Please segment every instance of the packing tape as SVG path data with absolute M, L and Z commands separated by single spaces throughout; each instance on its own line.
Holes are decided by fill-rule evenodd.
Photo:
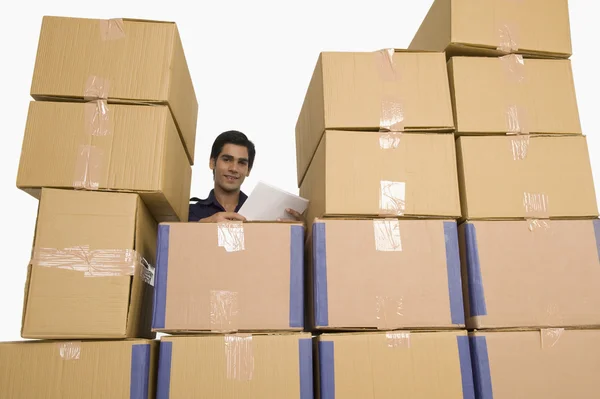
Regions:
M 105 136 L 111 134 L 112 132 L 109 119 L 109 108 L 106 100 L 93 100 L 84 104 L 84 130 L 86 135 L 95 136 Z
M 84 101 L 92 101 L 102 99 L 107 100 L 109 95 L 109 86 L 110 88 L 109 80 L 106 78 L 94 75 L 92 75 L 87 78 L 84 88 Z
M 397 219 L 389 219 L 379 220 L 375 219 L 373 222 L 375 246 L 376 251 L 389 252 L 402 251 L 402 243 L 399 222 Z
M 139 267 L 140 275 L 144 282 L 150 285 L 154 286 L 154 267 L 144 258 L 134 250 L 130 249 L 101 249 L 91 250 L 88 244 L 60 249 L 56 248 L 35 248 L 32 256 L 31 263 L 34 266 L 56 268 L 81 272 L 86 277 L 105 277 L 134 275 L 137 267 Z
M 499 58 L 507 77 L 506 86 L 508 90 L 513 92 L 512 99 L 506 106 L 505 114 L 507 129 L 507 135 L 515 136 L 511 140 L 511 149 L 514 160 L 522 160 L 527 157 L 529 146 L 529 132 L 527 112 L 527 107 L 519 100 L 521 97 L 521 85 L 526 81 L 525 68 L 525 61 L 521 55 L 510 54 Z
M 526 222 L 528 223 L 528 229 L 533 232 L 533 231 L 540 230 L 546 230 L 550 228 L 550 224 L 547 220 L 539 219 L 534 219 L 526 218 Z
M 565 328 L 549 328 L 540 330 L 541 338 L 541 345 L 542 349 L 548 349 L 553 347 L 557 345 L 564 332 Z
M 83 144 L 79 146 L 76 156 L 72 187 L 76 189 L 98 190 L 102 179 L 104 160 L 104 150 L 101 148 L 91 144 Z
M 549 199 L 547 194 L 541 193 L 537 193 L 523 192 L 523 203 L 526 219 L 549 219 Z
M 224 248 L 228 252 L 236 252 L 245 250 L 244 228 L 242 222 L 232 221 L 227 222 L 223 222 L 217 223 L 218 242 L 218 246 Z
M 411 333 L 407 331 L 399 332 L 401 331 L 395 331 L 391 332 L 386 332 L 386 343 L 389 348 L 404 348 L 409 349 L 411 342 Z
M 517 24 L 514 22 L 505 20 L 497 24 L 498 43 L 497 50 L 501 51 L 505 53 L 516 53 L 519 49 L 518 43 L 519 43 Z
M 389 133 L 384 133 L 379 136 L 379 140 L 380 148 L 384 150 L 392 149 L 396 149 L 399 147 L 402 134 L 397 132 L 391 132 Z
M 233 335 L 224 335 L 227 376 L 228 379 L 242 381 L 248 381 L 252 380 L 254 371 L 254 366 L 253 343 L 252 336 L 248 334 L 237 334 Z
M 66 360 L 79 360 L 81 355 L 81 346 L 80 342 L 74 341 L 69 341 L 67 342 L 63 342 L 57 343 L 59 355 L 61 359 Z
M 99 20 L 99 25 L 100 37 L 102 41 L 117 40 L 126 37 L 124 24 L 123 19 L 120 18 L 116 19 L 105 19 Z
M 520 160 L 524 160 L 527 156 L 529 148 L 530 141 L 530 137 L 527 133 L 526 135 L 519 135 L 512 137 L 510 142 L 513 160 L 517 161 Z
M 376 326 L 378 330 L 392 330 L 401 327 L 401 319 L 403 316 L 403 297 L 398 297 L 394 298 L 387 296 L 382 296 L 376 295 Z
M 406 196 L 406 186 L 405 182 L 398 182 L 384 180 L 380 181 L 379 202 L 379 208 L 382 215 L 403 216 L 405 212 L 406 204 L 405 200 Z
M 379 51 L 375 52 L 376 61 L 382 86 L 381 85 L 382 93 L 379 128 L 382 131 L 401 132 L 405 130 L 404 123 L 404 108 L 399 87 L 402 77 L 395 66 L 393 58 L 395 51 L 394 49 L 384 49 Z
M 233 332 L 238 330 L 238 318 L 239 314 L 238 299 L 238 293 L 233 291 L 217 290 L 210 290 L 210 326 L 212 332 Z

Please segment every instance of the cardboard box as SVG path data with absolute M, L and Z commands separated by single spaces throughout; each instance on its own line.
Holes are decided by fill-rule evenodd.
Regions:
M 50 399 L 112 398 L 117 399 L 155 399 L 156 367 L 158 351 L 158 342 L 147 340 L 125 340 L 123 341 L 29 341 L 0 343 L 0 385 L 0 397 L 7 399 L 41 398 Z
M 40 187 L 71 188 L 94 190 L 121 191 L 139 193 L 157 221 L 188 221 L 191 178 L 191 167 L 187 161 L 173 121 L 167 107 L 90 103 L 44 102 L 31 102 L 24 137 L 17 180 L 18 187 L 38 197 Z
M 460 137 L 456 141 L 462 213 L 465 219 L 556 218 L 592 217 L 599 216 L 586 137 L 582 136 L 545 137 L 541 136 L 497 136 L 493 137 Z
M 325 130 L 366 130 L 377 131 L 381 129 L 399 131 L 450 131 L 454 130 L 444 53 L 395 52 L 391 55 L 386 51 L 374 52 L 324 52 L 319 56 L 296 126 L 296 138 L 298 181 L 300 185 Z
M 21 335 L 25 338 L 57 338 L 76 339 L 142 337 L 151 338 L 155 335 L 150 332 L 153 290 L 153 268 L 156 250 L 157 225 L 138 195 L 131 194 L 42 189 L 37 221 L 32 259 L 29 266 L 25 295 L 22 330 Z
M 122 19 L 103 20 L 44 16 L 42 23 L 30 94 L 37 100 L 60 99 L 84 100 L 102 98 L 114 102 L 157 104 L 166 104 L 171 111 L 191 164 L 193 165 L 198 107 L 197 100 L 176 23 Z
M 201 332 L 262 331 L 301 331 L 304 326 L 304 227 L 298 223 L 231 223 L 214 224 L 196 223 L 164 223 L 159 226 L 157 261 L 156 294 L 154 300 L 153 330 L 163 332 L 196 331 Z
M 320 385 L 317 390 L 319 399 L 377 398 L 382 399 L 404 398 L 425 399 L 455 399 L 474 398 L 470 353 L 467 333 L 463 331 L 426 333 L 397 332 L 383 333 L 354 333 L 324 334 L 318 337 L 318 372 Z
M 300 196 L 311 200 L 306 215 L 310 223 L 315 217 L 332 216 L 394 216 L 458 218 L 461 214 L 456 168 L 456 159 L 454 138 L 452 134 L 393 134 L 366 132 L 326 131 L 300 189 Z
M 575 398 L 588 399 L 597 398 L 600 387 L 598 376 L 600 372 L 600 330 L 571 330 L 551 329 L 549 330 L 518 332 L 477 332 L 470 335 L 476 393 L 476 398 L 512 399 L 516 397 L 529 398 Z
M 495 56 L 509 52 L 539 57 L 550 57 L 567 58 L 572 54 L 568 0 L 530 0 L 514 1 L 492 0 L 487 1 L 469 0 L 435 0 L 408 49 L 421 50 L 446 51 L 448 55 L 478 55 Z
M 396 329 L 457 328 L 465 326 L 457 230 L 455 221 L 432 220 L 405 220 L 378 219 L 374 220 L 317 220 L 312 227 L 312 239 L 309 239 L 311 254 L 311 289 L 310 324 L 319 329 Z
M 463 223 L 459 229 L 460 235 L 468 328 L 473 329 L 526 327 L 587 326 L 600 326 L 600 260 L 600 219 L 588 220 L 549 220 L 532 222 L 524 221 L 480 221 Z
M 481 57 L 453 57 L 448 64 L 452 97 L 455 114 L 456 133 L 469 135 L 519 133 L 564 134 L 578 134 L 582 133 L 570 60 L 554 60 L 524 59 L 519 56 L 512 55 L 499 58 Z
M 156 399 L 181 398 L 248 399 L 261 398 L 313 399 L 313 348 L 311 335 L 306 333 L 279 335 L 251 335 L 247 334 L 202 336 L 167 337 L 161 338 L 157 394 Z

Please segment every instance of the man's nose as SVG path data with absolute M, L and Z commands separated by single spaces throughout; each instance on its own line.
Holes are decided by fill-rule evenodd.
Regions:
M 233 172 L 238 173 L 238 166 L 237 162 L 234 162 L 229 165 L 229 172 Z

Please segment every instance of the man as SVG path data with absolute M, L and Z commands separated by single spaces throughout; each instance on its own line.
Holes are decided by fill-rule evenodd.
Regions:
M 198 222 L 213 223 L 231 220 L 238 221 L 246 221 L 238 212 L 248 197 L 241 190 L 241 185 L 249 175 L 253 165 L 256 151 L 253 143 L 241 132 L 232 130 L 220 134 L 215 140 L 211 150 L 209 167 L 213 172 L 214 187 L 206 199 L 191 198 L 191 201 L 197 201 L 189 206 L 189 222 Z M 302 215 L 291 209 L 287 209 L 293 220 L 302 221 Z

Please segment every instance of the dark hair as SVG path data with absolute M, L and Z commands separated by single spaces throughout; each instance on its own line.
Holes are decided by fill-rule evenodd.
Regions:
M 216 160 L 223 150 L 224 146 L 227 144 L 232 144 L 246 147 L 248 151 L 248 170 L 252 169 L 256 152 L 254 144 L 247 137 L 244 133 L 235 130 L 231 130 L 222 133 L 216 138 L 212 146 L 210 158 Z

